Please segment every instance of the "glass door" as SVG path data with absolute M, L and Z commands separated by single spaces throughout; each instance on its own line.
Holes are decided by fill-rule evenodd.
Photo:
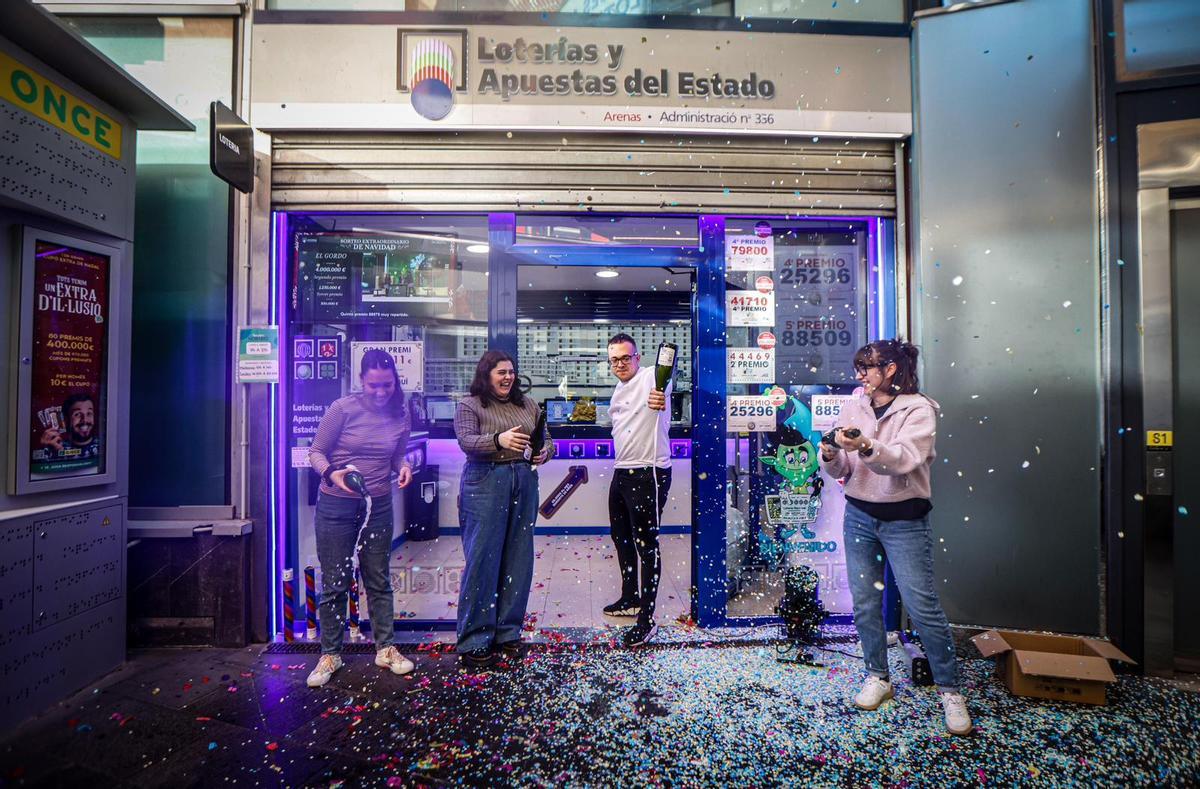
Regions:
M 609 339 L 627 335 L 636 347 L 640 366 L 652 366 L 660 343 L 672 343 L 679 348 L 670 405 L 669 452 L 673 474 L 658 534 L 662 565 L 655 616 L 665 624 L 693 615 L 693 403 L 694 373 L 693 312 L 699 240 L 696 217 L 602 216 L 558 216 L 516 215 L 508 247 L 492 257 L 494 278 L 515 292 L 515 339 L 517 366 L 531 395 L 545 407 L 558 456 L 539 470 L 542 505 L 535 527 L 535 608 L 540 608 L 539 621 L 546 626 L 602 627 L 629 623 L 603 614 L 603 607 L 622 597 L 621 578 L 610 530 L 608 502 L 617 453 L 607 410 L 618 379 L 608 360 Z

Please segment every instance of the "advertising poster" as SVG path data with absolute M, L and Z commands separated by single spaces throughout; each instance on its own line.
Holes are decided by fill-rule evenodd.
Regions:
M 308 446 L 315 436 L 321 420 L 330 405 L 342 394 L 341 365 L 341 338 L 334 336 L 315 336 L 300 335 L 292 337 L 291 384 L 292 403 L 291 424 L 291 464 L 293 468 L 308 468 Z
M 402 318 L 440 318 L 479 319 L 464 287 L 462 267 L 457 256 L 455 239 L 422 236 L 402 237 L 328 233 L 298 234 L 296 244 L 296 313 L 302 322 L 391 321 Z
M 104 473 L 105 414 L 107 395 L 106 366 L 107 362 L 110 259 L 106 255 L 38 240 L 34 246 L 32 339 L 30 478 L 36 480 L 93 475 Z
M 384 341 L 380 342 L 364 341 L 351 343 L 351 391 L 356 392 L 362 389 L 359 372 L 363 355 L 369 349 L 380 349 L 389 353 L 395 361 L 401 387 L 405 393 L 424 392 L 423 372 L 424 368 L 423 341 Z
M 242 383 L 279 383 L 279 332 L 277 326 L 264 326 L 262 327 L 239 327 L 239 351 L 237 371 L 237 382 Z

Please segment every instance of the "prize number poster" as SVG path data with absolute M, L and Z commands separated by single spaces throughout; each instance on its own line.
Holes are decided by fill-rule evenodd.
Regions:
M 859 292 L 860 250 L 856 245 L 820 245 L 790 246 L 776 245 L 776 346 L 781 378 L 791 384 L 829 383 L 851 380 L 853 356 L 860 344 L 861 297 Z

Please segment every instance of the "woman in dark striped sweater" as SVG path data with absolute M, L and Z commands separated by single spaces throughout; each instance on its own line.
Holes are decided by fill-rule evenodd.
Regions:
M 538 423 L 538 404 L 523 394 L 516 385 L 516 371 L 512 357 L 501 351 L 489 350 L 480 358 L 468 396 L 458 403 L 454 424 L 459 445 L 467 456 L 460 487 L 460 511 L 465 562 L 458 607 L 457 648 L 464 666 L 477 669 L 490 668 L 497 660 L 497 651 L 508 657 L 516 657 L 533 575 L 533 529 L 539 497 L 536 467 L 553 457 L 553 444 L 544 428 L 544 447 L 536 456 L 530 452 L 530 438 Z

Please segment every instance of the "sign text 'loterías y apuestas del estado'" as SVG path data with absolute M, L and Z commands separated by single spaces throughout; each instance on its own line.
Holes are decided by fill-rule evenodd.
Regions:
M 627 96 L 668 96 L 755 99 L 772 99 L 777 89 L 772 80 L 759 78 L 755 71 L 746 75 L 698 74 L 694 71 L 678 71 L 673 78 L 668 68 L 646 69 L 636 67 L 621 74 L 626 46 L 618 43 L 602 44 L 573 42 L 565 36 L 545 42 L 531 42 L 520 36 L 511 42 L 495 41 L 483 36 L 478 36 L 476 52 L 481 68 L 477 89 L 480 94 L 494 94 L 506 101 L 515 96 L 549 95 L 614 96 L 622 93 Z M 559 66 L 575 64 L 579 67 L 568 73 L 550 73 L 531 71 L 522 73 L 498 72 L 495 65 L 526 64 L 533 66 Z

